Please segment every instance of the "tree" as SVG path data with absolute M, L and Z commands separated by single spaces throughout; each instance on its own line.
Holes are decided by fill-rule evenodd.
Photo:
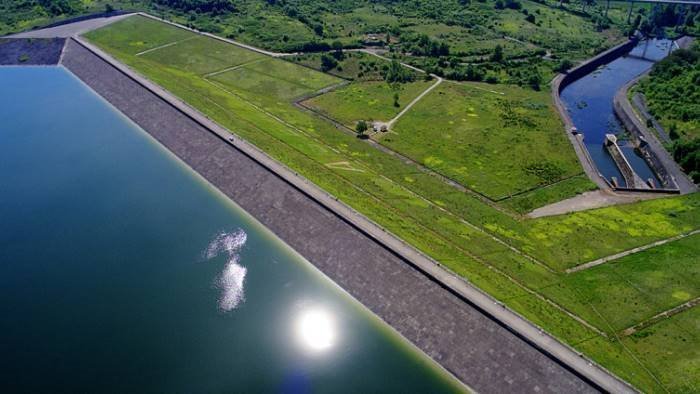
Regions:
M 356 131 L 358 135 L 359 138 L 363 138 L 365 136 L 365 132 L 368 130 L 368 126 L 365 120 L 360 120 L 356 125 Z
M 519 1 L 515 0 L 506 0 L 505 3 L 506 8 L 507 8 L 515 10 L 519 10 L 522 8 L 522 4 Z
M 323 54 L 321 57 L 321 70 L 325 72 L 330 70 L 336 67 L 338 64 L 337 60 L 333 57 L 327 54 Z
M 110 13 L 114 12 L 114 8 L 110 3 L 106 3 L 105 6 L 105 13 L 109 14 Z
M 539 72 L 540 71 L 536 71 L 531 74 L 530 75 L 528 79 L 528 83 L 533 90 L 539 91 L 542 80 L 542 77 Z
M 407 68 L 403 67 L 396 59 L 393 59 L 386 68 L 384 72 L 384 79 L 389 83 L 403 83 L 410 82 L 414 80 L 414 74 L 410 72 Z
M 559 64 L 555 70 L 556 71 L 562 73 L 566 72 L 567 71 L 574 66 L 571 60 L 567 59 L 563 59 Z
M 341 42 L 339 41 L 334 41 L 331 46 L 333 49 L 333 56 L 339 61 L 344 59 L 343 46 Z
M 503 56 L 503 49 L 501 45 L 500 44 L 495 46 L 494 52 L 491 57 L 491 61 L 499 63 L 503 61 L 504 57 Z

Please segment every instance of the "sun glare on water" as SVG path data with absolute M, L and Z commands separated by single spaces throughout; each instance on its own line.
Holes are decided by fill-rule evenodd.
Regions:
M 296 322 L 296 334 L 301 343 L 308 349 L 319 352 L 330 349 L 334 344 L 336 333 L 335 324 L 331 315 L 325 311 L 320 309 L 310 309 L 302 312 L 299 316 Z

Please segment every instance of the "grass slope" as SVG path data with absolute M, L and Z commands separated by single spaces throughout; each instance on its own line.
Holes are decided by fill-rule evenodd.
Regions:
M 409 103 L 422 92 L 436 82 L 434 81 L 420 81 L 403 84 L 390 84 L 378 81 L 352 83 L 344 87 L 306 101 L 306 104 L 347 126 L 352 128 L 358 120 L 372 120 L 387 121 L 395 116 Z M 394 105 L 394 94 L 399 94 L 398 106 Z
M 422 99 L 393 127 L 394 132 L 381 137 L 380 142 L 469 187 L 496 200 L 539 186 L 547 185 L 580 174 L 582 170 L 571 146 L 562 131 L 562 124 L 551 104 L 549 94 L 507 86 L 494 87 L 489 85 L 444 83 Z
M 229 78 L 225 72 L 210 80 L 189 70 L 186 62 L 176 63 L 154 56 L 137 56 L 119 49 L 142 39 L 138 24 L 116 23 L 86 36 L 126 64 L 165 88 L 220 124 L 244 138 L 355 209 L 481 288 L 564 341 L 580 349 L 638 386 L 652 392 L 676 388 L 673 382 L 662 381 L 663 388 L 653 377 L 669 373 L 664 354 L 652 352 L 641 357 L 642 350 L 628 352 L 619 341 L 605 339 L 562 311 L 579 311 L 593 325 L 611 335 L 616 332 L 606 324 L 621 315 L 630 322 L 647 317 L 662 305 L 640 298 L 639 303 L 648 303 L 643 314 L 627 310 L 606 310 L 601 314 L 587 313 L 592 297 L 577 292 L 577 286 L 561 270 L 598 257 L 692 230 L 700 226 L 700 195 L 689 195 L 533 220 L 525 220 L 512 216 L 474 196 L 457 190 L 414 166 L 376 149 L 365 142 L 339 132 L 330 124 L 293 106 L 289 98 L 303 91 L 309 92 L 326 83 L 334 83 L 333 77 L 316 75 L 316 71 L 290 64 L 280 65 L 282 74 L 272 75 L 262 61 L 248 64 L 231 72 L 234 76 L 241 70 L 251 71 L 251 78 Z M 291 75 L 303 81 L 298 89 L 272 90 L 258 87 L 249 79 L 272 80 L 281 84 L 294 84 Z M 610 286 L 620 281 L 618 273 L 600 270 L 597 282 Z M 680 354 L 691 364 L 697 361 L 696 354 L 689 350 Z M 534 261 L 514 252 L 505 243 L 518 248 L 539 261 Z M 695 295 L 695 283 L 689 282 L 682 290 Z M 189 55 L 207 58 L 207 51 L 199 51 Z M 602 286 L 602 297 L 616 297 Z M 688 342 L 688 349 L 697 348 L 698 342 Z M 666 273 L 667 266 L 659 265 L 658 269 Z M 659 283 L 665 283 L 665 276 L 659 276 Z

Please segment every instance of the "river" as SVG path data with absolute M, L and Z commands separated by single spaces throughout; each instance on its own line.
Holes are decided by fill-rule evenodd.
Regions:
M 624 138 L 625 130 L 613 112 L 613 99 L 617 91 L 631 80 L 650 69 L 654 62 L 663 59 L 668 53 L 673 42 L 666 39 L 641 40 L 628 54 L 600 67 L 593 72 L 575 81 L 564 88 L 560 95 L 577 129 L 584 134 L 584 143 L 600 173 L 609 180 L 614 176 L 624 185 L 624 180 L 604 146 L 605 133 L 618 135 L 622 149 L 633 168 L 642 179 L 654 179 L 659 187 L 658 179 L 645 161 L 635 152 L 631 142 Z
M 463 387 L 253 219 L 157 143 L 62 67 L 1 67 L 0 72 L 0 228 L 0 360 L 4 392 L 332 392 L 456 392 Z

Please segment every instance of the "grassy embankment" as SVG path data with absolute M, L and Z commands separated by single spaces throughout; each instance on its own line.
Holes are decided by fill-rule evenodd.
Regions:
M 318 110 L 324 114 L 351 128 L 360 120 L 375 121 L 388 121 L 398 114 L 403 108 L 422 92 L 436 82 L 434 81 L 420 81 L 409 83 L 392 85 L 382 81 L 367 81 L 353 83 L 349 85 L 306 101 L 306 104 Z M 398 105 L 394 105 L 394 94 L 398 94 Z
M 650 352 L 634 338 L 608 339 L 570 317 L 564 310 L 570 311 L 613 338 L 625 324 L 639 322 L 682 302 L 674 294 L 687 293 L 691 298 L 699 296 L 700 284 L 695 276 L 679 284 L 668 278 L 674 272 L 664 265 L 658 266 L 659 273 L 651 278 L 634 276 L 622 284 L 617 273 L 605 271 L 605 266 L 567 276 L 562 270 L 590 260 L 695 229 L 700 223 L 700 198 L 696 195 L 645 202 L 535 220 L 523 220 L 506 213 L 470 194 L 460 192 L 413 166 L 384 153 L 355 138 L 339 132 L 331 124 L 292 106 L 294 98 L 338 82 L 336 78 L 272 58 L 262 58 L 241 48 L 202 38 L 184 41 L 188 46 L 184 54 L 178 53 L 179 44 L 138 56 L 134 54 L 180 39 L 176 28 L 163 25 L 156 41 L 142 32 L 158 23 L 134 17 L 86 35 L 89 39 L 131 67 L 167 89 L 230 130 L 246 139 L 349 205 L 469 280 L 566 342 L 585 352 L 626 379 L 650 391 L 663 391 L 657 380 L 666 389 L 681 391 L 683 382 L 697 383 L 699 378 L 686 368 L 688 375 L 672 378 L 674 365 L 662 363 L 668 356 L 662 352 Z M 644 343 L 663 340 L 681 351 L 698 347 L 697 338 L 678 337 L 673 330 L 657 324 L 650 327 Z M 617 294 L 609 292 L 619 284 L 635 301 L 614 309 L 602 307 Z M 594 272 L 600 287 L 585 287 L 586 293 L 581 294 L 579 283 Z M 698 313 L 680 313 L 664 322 L 670 328 L 683 319 L 693 319 Z M 687 350 L 678 355 L 690 366 L 698 362 L 697 355 Z M 676 286 L 673 290 L 652 299 L 646 296 L 664 286 Z M 515 252 L 501 241 L 533 257 L 534 261 Z M 633 263 L 619 262 L 628 272 L 634 271 Z M 205 75 L 236 66 L 240 67 L 208 77 Z M 168 40 L 168 33 L 178 36 Z

